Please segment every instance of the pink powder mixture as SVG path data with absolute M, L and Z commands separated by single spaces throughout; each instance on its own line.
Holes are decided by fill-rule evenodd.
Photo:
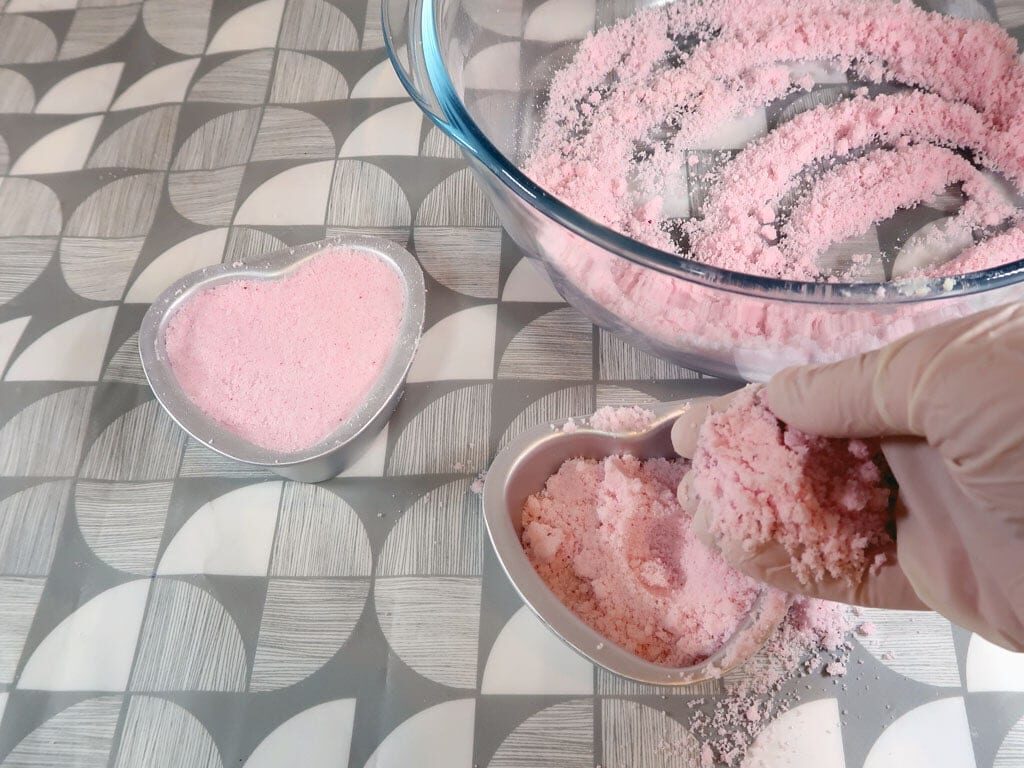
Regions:
M 784 425 L 768 410 L 763 389 L 751 386 L 739 393 L 724 412 L 710 415 L 701 427 L 693 463 L 693 489 L 702 507 L 708 510 L 711 532 L 737 542 L 750 551 L 770 542 L 781 543 L 790 555 L 792 570 L 804 584 L 830 577 L 858 583 L 868 569 L 881 565 L 873 551 L 892 542 L 886 529 L 893 492 L 883 473 L 884 461 L 877 446 L 867 441 L 816 437 Z
M 825 266 L 829 247 L 951 189 L 962 189 L 966 201 L 945 232 L 949 240 L 974 242 L 947 262 L 910 271 L 909 277 L 944 276 L 943 290 L 953 289 L 959 275 L 1019 260 L 1024 233 L 1019 213 L 999 182 L 975 166 L 1000 174 L 1017 190 L 1024 181 L 1024 72 L 1015 41 L 996 24 L 927 12 L 904 0 L 806 0 L 712 0 L 702 3 L 678 2 L 641 11 L 590 36 L 550 84 L 548 104 L 526 170 L 542 187 L 591 218 L 652 246 L 729 270 L 796 280 L 853 282 L 881 269 L 871 254 L 854 254 L 836 267 Z M 928 302 L 902 306 L 832 307 L 780 302 L 710 290 L 614 257 L 573 235 L 552 230 L 544 232 L 541 245 L 561 283 L 603 308 L 617 325 L 628 324 L 653 341 L 696 355 L 714 349 L 733 353 L 742 373 L 847 356 L 979 308 L 976 301 Z M 873 85 L 905 85 L 912 89 L 870 97 L 867 88 L 852 88 L 848 98 L 801 112 L 732 156 L 720 152 L 719 167 L 709 172 L 689 147 L 704 146 L 729 121 L 741 120 L 777 100 L 814 87 L 805 65 L 821 63 Z M 690 219 L 687 188 L 707 189 Z M 911 282 L 900 291 L 918 291 Z
M 261 447 L 282 453 L 307 449 L 328 437 L 360 407 L 394 349 L 405 305 L 404 288 L 394 269 L 378 258 L 359 250 L 328 249 L 280 280 L 240 280 L 218 284 L 199 293 L 182 306 L 167 324 L 166 349 L 172 370 L 184 392 L 206 414 L 232 432 Z
M 559 599 L 600 634 L 642 658 L 671 667 L 699 663 L 722 646 L 748 612 L 761 587 L 726 564 L 722 558 L 697 540 L 675 494 L 686 467 L 685 462 L 657 459 L 642 462 L 630 456 L 612 456 L 601 461 L 578 459 L 566 461 L 541 492 L 527 499 L 522 516 L 524 549 L 537 571 Z

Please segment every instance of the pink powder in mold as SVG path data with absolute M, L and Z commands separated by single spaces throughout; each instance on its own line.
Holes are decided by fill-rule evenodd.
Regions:
M 565 462 L 540 492 L 528 498 L 522 513 L 524 549 L 539 575 L 565 605 L 600 634 L 642 658 L 668 666 L 687 666 L 704 660 L 722 646 L 748 612 L 761 587 L 726 564 L 721 557 L 698 541 L 676 497 L 676 489 L 686 469 L 685 462 L 661 459 L 642 462 L 630 456 L 612 456 L 601 461 L 576 459 Z
M 886 528 L 893 491 L 884 474 L 884 461 L 877 446 L 867 441 L 834 439 L 813 436 L 782 424 L 768 409 L 763 388 L 749 387 L 737 394 L 726 411 L 710 415 L 701 428 L 693 461 L 693 489 L 702 505 L 709 513 L 711 531 L 751 550 L 773 541 L 782 544 L 791 556 L 791 568 L 803 584 L 830 576 L 857 584 L 876 561 L 871 551 L 892 542 Z
M 285 453 L 305 450 L 326 439 L 359 408 L 382 371 L 396 343 L 405 307 L 404 286 L 393 268 L 380 259 L 360 250 L 327 249 L 280 280 L 236 280 L 208 287 L 191 298 L 169 319 L 166 332 L 166 350 L 172 371 L 187 396 L 212 420 L 259 447 Z

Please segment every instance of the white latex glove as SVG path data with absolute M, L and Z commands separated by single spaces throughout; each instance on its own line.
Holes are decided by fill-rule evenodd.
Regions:
M 1003 647 L 1024 651 L 1024 306 L 1011 304 L 913 334 L 879 350 L 834 364 L 791 368 L 777 374 L 767 385 L 767 401 L 778 419 L 808 433 L 831 437 L 881 437 L 883 451 L 900 486 L 896 514 L 896 543 L 888 565 L 852 586 L 837 580 L 802 586 L 788 567 L 789 555 L 773 543 L 751 553 L 725 542 L 711 542 L 705 519 L 694 518 L 698 536 L 721 547 L 724 556 L 743 572 L 784 589 L 862 605 L 933 609 Z M 699 404 L 677 422 L 672 441 L 681 455 L 691 457 L 707 410 L 727 407 L 728 396 Z M 685 481 L 679 493 L 686 507 L 695 508 Z

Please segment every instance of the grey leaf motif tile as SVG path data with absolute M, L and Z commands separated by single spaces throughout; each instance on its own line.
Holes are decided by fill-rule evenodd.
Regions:
M 40 766 L 73 766 L 77 768 L 106 768 L 122 703 L 121 696 L 105 696 L 83 700 L 73 704 L 52 717 L 27 735 L 8 755 L 2 764 L 3 768 L 36 768 Z
M 480 579 L 475 577 L 395 577 L 377 577 L 374 587 L 378 621 L 391 649 L 399 659 L 419 674 L 433 681 L 456 688 L 472 688 L 476 685 L 481 588 Z
M 288 0 L 279 41 L 280 48 L 317 51 L 338 51 L 357 50 L 359 46 L 358 33 L 351 21 L 344 13 L 324 0 Z
M 331 186 L 326 223 L 330 225 L 349 227 L 384 227 L 407 226 L 411 221 L 409 204 L 405 193 L 394 178 L 381 168 L 368 162 L 346 159 L 337 162 Z
M 101 238 L 79 237 L 66 237 L 61 240 L 60 253 L 61 269 L 68 286 L 81 297 L 99 301 L 118 300 L 123 296 L 128 278 L 137 260 L 145 241 L 145 237 Z
M 0 239 L 0 303 L 5 303 L 18 295 L 37 279 L 51 259 L 56 249 L 57 241 L 56 237 L 15 237 Z
M 259 229 L 248 227 L 232 227 L 228 239 L 224 257 L 225 262 L 245 261 L 251 258 L 258 257 L 276 250 L 286 247 L 286 243 L 273 235 Z
M 5 577 L 0 579 L 0 614 L 5 618 L 0 625 L 0 684 L 12 682 L 28 632 L 34 618 L 46 579 L 18 578 Z
M 254 691 L 267 691 L 285 687 L 301 681 L 321 668 L 347 641 L 362 614 L 369 590 L 369 578 L 355 579 L 271 579 L 263 612 L 250 689 Z
M 92 479 L 131 481 L 174 479 L 181 457 L 185 435 L 154 399 L 133 408 L 106 427 L 90 447 L 81 470 L 81 477 Z
M 126 34 L 138 15 L 139 5 L 115 5 L 110 7 L 90 8 L 82 8 L 76 11 L 60 49 L 59 59 L 69 59 L 81 57 L 96 53 L 110 46 Z
M 165 698 L 135 695 L 130 698 L 113 768 L 217 768 L 223 766 L 219 750 L 210 734 L 199 720 L 184 707 Z
M 204 51 L 207 39 L 212 0 L 148 0 L 143 6 L 143 19 L 146 30 L 153 39 L 170 50 L 184 54 L 198 54 Z
M 136 574 L 149 574 L 153 572 L 170 501 L 173 484 L 169 482 L 141 483 L 119 483 L 79 481 L 75 489 L 75 518 L 84 539 L 96 556 L 113 568 Z
M 313 102 L 341 100 L 347 98 L 349 89 L 344 75 L 334 67 L 315 56 L 295 51 L 281 50 L 278 55 L 270 98 L 271 102 L 283 104 L 295 104 Z
M 530 428 L 564 418 L 584 416 L 593 411 L 594 389 L 592 385 L 588 384 L 561 389 L 542 396 L 532 402 L 514 417 L 502 435 L 499 444 L 499 450 L 520 434 Z
M 571 307 L 551 311 L 534 320 L 516 334 L 505 349 L 498 367 L 498 378 L 545 379 L 590 379 L 592 375 L 592 324 L 581 314 Z
M 992 768 L 1014 768 L 1024 764 L 1024 716 L 1011 727 L 1000 745 L 993 762 Z
M 389 533 L 380 554 L 377 572 L 379 576 L 417 575 L 422 576 L 480 576 L 482 566 L 483 531 L 481 521 L 482 514 L 480 496 L 470 491 L 470 480 L 464 479 L 445 484 L 431 491 L 416 501 L 402 516 Z
M 169 104 L 149 110 L 134 118 L 102 141 L 94 151 L 88 162 L 89 168 L 126 168 L 148 170 L 166 170 L 170 163 L 172 147 L 180 107 Z
M 107 364 L 102 377 L 102 381 L 114 381 L 145 386 L 149 384 L 142 369 L 138 346 L 138 333 L 133 333 L 113 354 Z
M 168 177 L 168 190 L 172 204 L 179 214 L 195 223 L 213 226 L 222 226 L 230 223 L 234 210 L 239 189 L 245 169 L 243 165 L 208 171 L 171 172 Z
M 490 383 L 457 389 L 445 394 L 422 409 L 412 421 L 403 429 L 396 442 L 388 464 L 388 473 L 394 475 L 444 473 L 453 471 L 455 465 L 463 466 L 465 472 L 479 472 L 485 469 L 488 458 L 487 443 L 489 436 L 492 387 Z
M 266 107 L 252 154 L 251 160 L 295 159 L 310 159 L 333 158 L 337 151 L 332 133 L 320 119 L 303 110 L 281 107 Z
M 635 347 L 613 334 L 603 330 L 598 330 L 599 338 L 598 344 L 599 378 L 610 381 L 699 379 L 699 373 L 669 363 Z
M 286 483 L 283 490 L 270 569 L 270 576 L 321 577 L 370 576 L 372 560 L 370 545 L 365 529 L 356 512 L 341 498 L 325 488 L 299 483 Z
M 69 477 L 75 473 L 81 455 L 93 392 L 92 386 L 69 389 L 46 396 L 30 404 L 7 421 L 0 430 L 0 476 L 34 476 Z
M 414 232 L 416 252 L 422 266 L 433 278 L 446 287 L 473 297 L 495 299 L 498 295 L 499 268 L 502 230 L 494 228 L 418 227 Z
M 864 609 L 862 620 L 874 623 L 877 629 L 872 635 L 857 637 L 858 642 L 873 656 L 895 672 L 929 685 L 944 687 L 959 687 L 961 682 L 953 639 L 952 628 L 948 620 L 935 613 L 929 612 Z
M 41 182 L 33 179 L 7 178 L 0 187 L 0 208 L 5 212 L 0 221 L 0 237 L 59 235 L 63 221 L 60 202 L 51 188 Z
M 82 202 L 70 217 L 64 235 L 74 237 L 127 238 L 147 234 L 155 216 L 163 189 L 164 173 L 140 173 L 118 179 L 103 186 Z M 118 210 L 118 216 L 109 216 L 110 210 Z
M 244 691 L 248 668 L 245 648 L 237 626 L 222 604 L 208 592 L 188 582 L 174 579 L 159 578 L 154 583 L 149 606 L 139 637 L 139 648 L 130 683 L 131 691 Z
M 56 550 L 70 493 L 70 483 L 66 481 L 53 481 L 31 486 L 0 500 L 0 574 L 15 576 L 46 576 L 49 572 Z
M 245 164 L 249 159 L 259 126 L 262 109 L 252 108 L 229 111 L 206 122 L 189 136 L 178 151 L 172 167 L 174 171 L 193 170 L 209 170 Z
M 26 113 L 31 112 L 35 104 L 35 94 L 34 89 L 29 79 L 22 74 L 12 69 L 0 69 L 0 113 L 6 114 L 15 113 Z
M 471 172 L 468 168 L 456 172 L 444 180 L 425 198 L 416 215 L 416 225 L 423 226 L 498 227 L 500 223 L 490 204 L 473 178 Z
M 603 757 L 601 764 L 610 768 L 630 768 L 634 766 L 658 766 L 662 768 L 688 768 L 699 763 L 700 757 L 697 742 L 680 723 L 664 712 L 642 703 L 620 699 L 606 699 L 601 702 L 602 712 L 602 745 Z
M 443 133 L 440 129 L 435 126 L 431 126 L 421 146 L 421 155 L 425 157 L 433 157 L 451 159 L 461 159 L 462 157 L 460 150 L 453 140 Z
M 557 765 L 566 768 L 591 768 L 595 763 L 593 756 L 593 705 L 590 700 L 570 700 L 544 709 L 527 719 L 513 730 L 498 748 L 489 764 L 490 768 L 525 768 L 539 764 Z
M 259 50 L 232 58 L 203 75 L 193 85 L 188 97 L 189 102 L 216 102 L 230 104 L 259 104 L 263 102 L 273 60 L 273 50 Z
M 51 61 L 57 56 L 57 40 L 51 28 L 41 21 L 30 16 L 12 15 L 0 16 L 0 63 L 7 64 Z

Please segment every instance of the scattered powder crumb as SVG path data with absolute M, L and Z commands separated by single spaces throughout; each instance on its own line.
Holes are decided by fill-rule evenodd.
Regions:
M 710 415 L 701 428 L 693 461 L 693 488 L 700 506 L 708 512 L 712 533 L 740 543 L 747 552 L 774 541 L 784 546 L 790 556 L 793 573 L 805 584 L 828 577 L 859 583 L 867 570 L 877 564 L 871 551 L 892 541 L 886 529 L 893 490 L 886 480 L 884 462 L 878 446 L 866 441 L 820 438 L 783 425 L 768 409 L 763 388 L 751 386 L 737 394 L 726 411 Z
M 896 659 L 897 657 L 895 653 L 891 651 L 886 651 L 881 654 L 882 660 L 887 661 L 891 661 Z
M 486 478 L 486 471 L 479 473 L 470 485 L 470 491 L 478 495 L 482 495 L 484 490 Z
M 465 470 L 465 464 L 462 462 L 455 462 L 452 467 L 453 472 L 460 473 Z
M 592 428 L 603 431 L 612 432 L 633 432 L 645 430 L 654 421 L 654 412 L 638 406 L 615 407 L 606 406 L 597 410 L 590 418 L 589 423 Z
M 864 622 L 857 626 L 857 633 L 862 636 L 869 636 L 875 634 L 877 630 L 877 626 L 872 622 Z

